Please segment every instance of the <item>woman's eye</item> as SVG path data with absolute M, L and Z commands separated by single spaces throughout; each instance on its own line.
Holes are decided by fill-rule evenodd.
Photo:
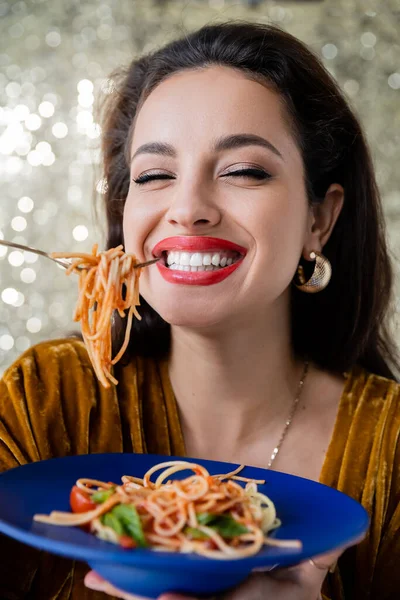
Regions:
M 174 177 L 170 175 L 163 173 L 158 173 L 152 174 L 148 173 L 144 173 L 144 174 L 133 180 L 136 184 L 141 185 L 151 181 L 160 180 L 170 179 L 174 179 Z
M 235 177 L 243 177 L 250 178 L 258 180 L 265 180 L 271 178 L 271 175 L 265 171 L 261 169 L 253 168 L 245 168 L 247 169 L 242 169 L 225 173 L 222 177 L 232 176 Z

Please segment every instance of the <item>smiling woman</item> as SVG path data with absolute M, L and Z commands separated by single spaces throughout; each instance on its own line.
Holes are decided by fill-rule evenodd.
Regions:
M 0 463 L 4 469 L 29 461 L 70 454 L 130 451 L 212 459 L 275 468 L 338 488 L 364 504 L 371 518 L 371 534 L 356 547 L 293 568 L 255 576 L 228 597 L 236 600 L 271 597 L 277 600 L 316 599 L 320 593 L 331 600 L 394 600 L 400 587 L 400 570 L 393 568 L 400 558 L 398 498 L 400 494 L 400 391 L 394 375 L 398 366 L 396 350 L 386 327 L 392 280 L 378 190 L 363 130 L 334 81 L 317 59 L 302 43 L 276 27 L 243 23 L 210 25 L 135 61 L 128 68 L 114 75 L 115 89 L 103 109 L 103 155 L 109 250 L 120 245 L 141 262 L 160 259 L 142 272 L 140 280 L 141 321 L 135 320 L 125 356 L 112 372 L 119 385 L 100 390 L 83 343 L 77 340 L 51 341 L 28 350 L 6 373 L 0 387 L 1 431 Z M 15 562 L 16 549 L 3 541 L 0 580 L 1 597 L 94 598 L 81 584 L 85 567 L 34 554 Z M 126 327 L 126 318 L 117 313 L 113 318 L 114 344 L 120 349 Z M 91 573 L 86 579 L 87 587 L 126 597 Z M 46 577 L 51 568 L 58 576 Z

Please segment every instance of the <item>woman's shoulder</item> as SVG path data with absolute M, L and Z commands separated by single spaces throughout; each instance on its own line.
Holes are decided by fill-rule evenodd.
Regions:
M 41 342 L 31 347 L 18 357 L 11 366 L 6 369 L 3 376 L 3 382 L 11 382 L 19 377 L 24 373 L 27 377 L 30 374 L 38 376 L 43 380 L 55 376 L 55 368 L 66 366 L 66 372 L 71 373 L 74 367 L 87 368 L 91 367 L 89 358 L 83 342 L 80 338 L 76 337 L 63 338 Z
M 355 410 L 374 410 L 387 406 L 392 403 L 398 404 L 400 401 L 400 382 L 371 372 L 360 366 L 355 366 L 347 373 L 345 373 L 346 382 L 343 395 L 345 400 L 352 405 Z

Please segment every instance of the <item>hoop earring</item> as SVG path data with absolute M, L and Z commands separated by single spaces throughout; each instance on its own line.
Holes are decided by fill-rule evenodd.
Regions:
M 309 257 L 315 261 L 314 271 L 308 281 L 305 280 L 304 269 L 301 265 L 298 266 L 297 273 L 299 284 L 295 283 L 296 287 L 300 290 L 307 293 L 316 293 L 325 289 L 331 279 L 332 269 L 330 262 L 327 258 L 317 251 L 312 251 Z

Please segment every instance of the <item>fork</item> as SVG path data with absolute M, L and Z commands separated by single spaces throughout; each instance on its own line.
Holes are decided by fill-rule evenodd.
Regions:
M 48 253 L 42 250 L 36 249 L 31 247 L 0 239 L 0 245 L 10 247 L 29 252 L 43 256 L 55 262 L 62 267 L 66 269 L 70 267 L 71 263 L 68 259 L 54 258 Z M 158 261 L 160 259 L 158 258 L 141 263 L 135 264 L 133 268 L 139 268 L 148 266 Z M 83 267 L 77 267 L 80 269 Z

